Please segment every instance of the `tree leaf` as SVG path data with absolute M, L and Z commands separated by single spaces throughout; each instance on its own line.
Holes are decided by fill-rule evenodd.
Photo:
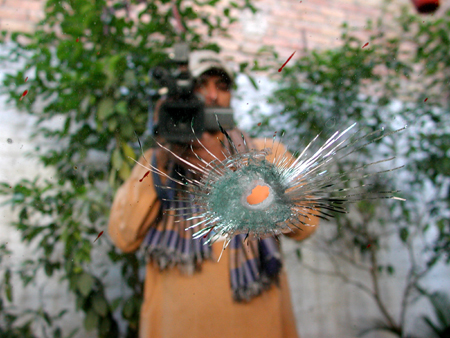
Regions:
M 121 298 L 117 298 L 111 302 L 110 307 L 110 308 L 113 313 L 118 307 L 122 301 L 122 299 Z
M 297 258 L 300 262 L 302 259 L 302 252 L 300 248 L 297 248 L 296 251 Z
M 8 301 L 11 302 L 13 301 L 13 293 L 12 286 L 11 284 L 7 284 L 6 286 L 5 284 L 5 293 Z
M 104 98 L 99 102 L 97 110 L 97 119 L 101 121 L 105 120 L 106 119 L 114 113 L 114 101 L 110 98 Z
M 46 260 L 44 264 L 44 269 L 45 273 L 49 278 L 53 273 L 53 267 L 51 263 L 47 260 Z
M 129 164 L 125 162 L 123 162 L 121 167 L 118 173 L 120 178 L 123 180 L 124 180 L 128 179 L 131 173 L 131 170 Z
M 87 331 L 91 331 L 97 327 L 99 323 L 99 319 L 100 319 L 98 315 L 93 309 L 89 309 L 86 314 L 84 321 L 84 326 L 86 330 Z
M 104 335 L 108 334 L 111 330 L 111 321 L 109 317 L 102 317 L 100 323 L 100 330 L 99 330 L 102 335 Z
M 133 149 L 126 143 L 122 143 L 122 148 L 124 153 L 126 157 L 126 159 L 130 164 L 134 164 L 135 162 L 131 159 L 136 159 L 136 155 Z
M 122 314 L 124 318 L 131 318 L 133 314 L 134 310 L 134 306 L 133 302 L 131 298 L 129 298 L 125 303 L 122 312 Z
M 5 287 L 5 291 L 6 297 L 9 302 L 12 302 L 13 300 L 13 290 L 11 282 L 11 270 L 9 269 L 8 268 L 5 272 L 4 279 Z
M 61 328 L 57 327 L 59 328 L 56 328 L 53 332 L 53 337 L 56 338 L 62 338 L 62 333 Z
M 104 297 L 98 294 L 94 296 L 92 303 L 94 310 L 102 317 L 106 316 L 106 315 L 108 311 L 108 305 Z
M 111 162 L 114 169 L 119 170 L 122 166 L 123 162 L 123 158 L 121 153 L 119 149 L 117 147 L 113 152 L 111 159 Z
M 407 240 L 409 235 L 409 231 L 408 228 L 401 228 L 400 231 L 399 235 L 401 240 L 402 240 L 405 244 Z
M 128 112 L 127 106 L 127 102 L 122 100 L 117 103 L 115 107 L 115 110 L 122 115 L 126 116 Z
M 93 286 L 94 280 L 90 275 L 86 273 L 82 273 L 80 277 L 78 278 L 77 283 L 78 290 L 80 291 L 83 296 L 87 297 L 91 291 Z
M 385 268 L 387 269 L 387 273 L 390 275 L 393 275 L 395 271 L 393 267 L 394 266 L 389 265 Z

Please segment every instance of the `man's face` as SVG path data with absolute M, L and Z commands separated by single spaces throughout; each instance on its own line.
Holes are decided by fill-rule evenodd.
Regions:
M 201 94 L 205 99 L 205 107 L 217 107 L 228 108 L 230 104 L 231 97 L 230 86 L 224 77 L 219 75 L 205 75 L 200 76 L 198 80 L 198 84 L 196 85 L 195 92 Z

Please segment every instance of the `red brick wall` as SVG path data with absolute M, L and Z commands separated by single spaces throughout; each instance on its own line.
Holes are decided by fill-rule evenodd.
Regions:
M 303 50 L 320 49 L 338 46 L 340 36 L 342 31 L 341 26 L 345 21 L 352 27 L 360 28 L 359 36 L 362 37 L 370 35 L 364 29 L 368 19 L 375 21 L 381 16 L 384 0 L 279 0 L 275 1 L 267 0 L 255 0 L 254 5 L 261 10 L 255 15 L 248 13 L 240 13 L 240 21 L 230 26 L 230 32 L 233 37 L 233 41 L 229 42 L 222 40 L 222 45 L 238 59 L 244 59 L 250 54 L 254 54 L 263 44 L 274 46 L 282 59 L 286 59 L 296 50 L 299 55 Z M 389 26 L 392 14 L 400 12 L 400 6 L 407 5 L 412 13 L 416 12 L 410 0 L 393 0 L 391 6 L 389 4 L 387 18 L 383 23 Z M 450 1 L 441 0 L 443 4 L 436 14 L 442 13 L 445 8 L 449 8 Z
M 274 47 L 283 59 L 288 57 L 296 50 L 299 54 L 305 49 L 318 49 L 338 46 L 342 22 L 346 22 L 350 25 L 361 28 L 361 35 L 365 36 L 364 27 L 367 19 L 371 18 L 375 20 L 379 17 L 384 0 L 254 0 L 254 5 L 260 10 L 255 16 L 248 11 L 234 13 L 241 19 L 230 27 L 231 39 L 216 38 L 227 55 L 232 55 L 235 61 L 243 61 L 258 51 L 264 44 Z M 43 15 L 44 0 L 0 0 L 0 29 L 28 31 L 33 31 L 33 26 Z M 394 0 L 390 8 L 391 12 L 402 5 L 408 5 L 414 11 L 411 0 Z M 440 0 L 443 4 L 437 13 L 437 15 L 450 5 L 450 1 Z M 389 24 L 388 17 L 385 24 Z
M 44 1 L 40 0 L 0 0 L 0 30 L 18 31 L 31 32 L 36 22 L 43 18 L 43 9 Z

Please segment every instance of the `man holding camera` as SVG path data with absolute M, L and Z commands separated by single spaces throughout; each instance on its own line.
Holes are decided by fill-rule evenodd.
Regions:
M 242 235 L 235 236 L 219 261 L 224 239 L 220 239 L 211 246 L 203 245 L 205 238 L 192 239 L 192 233 L 200 229 L 185 231 L 194 222 L 176 218 L 168 201 L 174 196 L 167 196 L 167 190 L 159 189 L 160 185 L 170 185 L 171 181 L 154 174 L 146 175 L 148 170 L 137 164 L 130 177 L 119 189 L 113 203 L 109 224 L 109 232 L 115 244 L 124 252 L 132 252 L 140 247 L 148 258 L 143 305 L 141 311 L 140 338 L 175 337 L 297 337 L 295 323 L 286 276 L 282 266 L 279 242 L 271 237 L 259 240 L 248 238 L 244 243 Z M 191 53 L 189 60 L 189 72 L 195 80 L 195 92 L 201 99 L 206 109 L 230 108 L 233 74 L 218 54 L 211 51 L 198 51 Z M 200 142 L 193 140 L 185 142 L 167 142 L 167 147 L 180 157 L 198 166 L 205 167 L 195 154 L 207 162 L 225 159 L 225 147 L 229 146 L 223 134 L 215 128 L 207 128 L 199 137 Z M 162 148 L 147 150 L 139 162 L 146 166 L 149 162 L 170 177 L 180 178 L 179 174 L 189 175 L 188 167 Z M 313 233 L 316 227 L 304 227 L 303 231 L 296 231 L 286 235 L 300 241 Z M 271 141 L 246 139 L 249 148 L 260 149 L 272 147 Z M 227 132 L 234 139 L 239 151 L 243 151 L 241 133 L 234 128 Z M 155 121 L 158 125 L 158 130 L 163 131 L 161 111 L 165 111 L 163 102 L 157 109 Z M 162 143 L 174 136 L 167 134 L 165 139 L 160 132 L 159 137 Z M 280 143 L 276 155 L 284 154 L 284 147 Z M 273 153 L 267 160 L 273 160 Z M 190 208 L 187 204 L 180 208 Z

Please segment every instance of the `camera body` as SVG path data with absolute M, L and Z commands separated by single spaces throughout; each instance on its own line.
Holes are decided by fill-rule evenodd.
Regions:
M 188 69 L 189 49 L 186 44 L 177 44 L 175 47 L 175 56 L 173 60 L 178 66 L 178 69 L 171 71 L 161 67 L 156 67 L 152 72 L 152 76 L 161 88 L 167 88 L 167 98 L 161 105 L 159 109 L 158 123 L 155 127 L 154 134 L 159 135 L 171 143 L 187 143 L 201 137 L 202 133 L 206 131 L 212 132 L 219 131 L 219 123 L 225 129 L 232 129 L 235 125 L 233 117 L 233 110 L 230 108 L 206 108 L 202 97 L 194 92 L 195 86 L 195 80 L 190 73 Z

